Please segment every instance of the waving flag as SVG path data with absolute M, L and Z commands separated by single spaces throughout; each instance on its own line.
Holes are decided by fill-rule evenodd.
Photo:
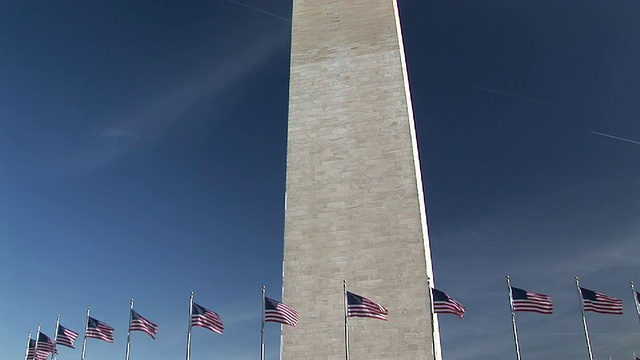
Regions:
M 114 328 L 96 319 L 89 316 L 86 331 L 86 338 L 92 338 L 114 343 Z
M 580 287 L 580 291 L 583 299 L 584 311 L 588 311 L 605 314 L 614 314 L 619 315 L 623 314 L 623 305 L 622 300 L 597 292 L 584 288 Z
M 223 322 L 219 315 L 214 312 L 203 307 L 195 303 L 193 303 L 191 315 L 191 325 L 205 328 L 219 334 L 223 334 L 224 328 Z
M 459 316 L 457 317 L 463 318 L 465 313 L 465 308 L 457 301 L 451 298 L 443 292 L 433 288 L 432 291 L 433 297 L 434 313 L 440 313 L 453 314 Z
M 157 334 L 158 326 L 154 323 L 148 320 L 142 316 L 132 309 L 131 312 L 131 318 L 130 331 L 141 331 L 146 333 L 154 339 L 156 334 Z
M 38 336 L 36 351 L 37 358 L 47 359 L 48 355 L 54 352 L 57 353 L 55 349 L 55 345 L 52 339 L 48 336 L 41 332 L 40 332 Z
M 75 348 L 74 343 L 77 338 L 78 338 L 79 334 L 72 330 L 68 329 L 61 325 L 59 325 L 57 331 L 56 344 L 62 345 L 71 348 Z
M 347 317 L 365 317 L 383 320 L 387 321 L 388 310 L 384 307 L 376 302 L 363 296 L 358 295 L 347 291 Z
M 513 309 L 517 312 L 535 312 L 543 314 L 553 314 L 553 306 L 551 298 L 547 295 L 533 292 L 513 287 L 511 288 L 513 303 Z
M 298 313 L 289 306 L 283 303 L 277 301 L 271 298 L 265 297 L 265 321 L 270 322 L 275 322 L 295 327 L 297 325 L 298 317 Z
M 29 360 L 36 360 L 35 350 L 35 346 L 36 342 L 34 339 L 30 339 L 29 342 L 26 359 Z

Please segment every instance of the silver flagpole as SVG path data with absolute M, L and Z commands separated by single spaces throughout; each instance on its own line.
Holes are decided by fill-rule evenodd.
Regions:
M 90 307 L 88 307 L 87 311 L 87 315 L 85 323 L 85 332 L 83 341 L 83 345 L 81 355 L 81 360 L 85 360 L 85 356 L 87 339 L 86 332 L 87 334 L 88 323 L 90 315 Z
M 638 299 L 638 293 L 637 295 L 635 288 L 634 283 L 632 280 L 630 283 L 633 297 L 636 308 L 636 311 L 640 322 L 640 305 Z M 634 356 L 635 358 L 635 355 Z
M 343 280 L 343 284 L 344 306 L 344 321 L 345 343 L 345 352 L 346 360 L 349 360 L 350 357 L 349 352 L 349 341 L 348 320 L 348 303 L 346 285 L 346 280 Z
M 134 306 L 134 299 L 132 298 L 130 302 L 130 312 L 129 325 L 127 333 L 127 337 L 126 354 L 126 360 L 129 360 L 130 356 L 130 337 L 132 318 L 132 314 Z
M 435 343 L 435 324 L 434 320 L 435 314 L 433 300 L 433 293 L 431 283 L 429 276 L 427 276 L 427 284 L 429 293 L 430 303 L 431 319 L 432 341 L 432 351 L 435 357 L 436 346 Z
M 509 301 L 511 313 L 514 338 L 517 360 L 521 360 L 521 357 L 519 341 L 517 330 L 516 319 L 515 312 L 513 304 L 513 300 L 512 289 L 510 281 L 510 276 L 506 276 L 507 286 L 508 284 L 509 296 Z
M 54 341 L 53 339 L 54 345 L 54 351 L 52 351 L 51 355 L 51 359 L 54 360 L 57 358 L 56 351 L 57 345 L 58 329 L 60 324 L 60 320 L 61 316 L 59 315 L 58 314 L 57 319 L 56 326 L 54 336 Z
M 190 360 L 191 358 L 191 336 L 192 324 L 191 317 L 193 306 L 194 292 L 191 292 L 190 296 L 189 313 L 189 323 L 188 327 L 187 344 L 186 356 L 186 360 Z
M 265 331 L 265 300 L 266 286 L 262 285 L 262 314 L 261 335 L 261 360 L 265 360 L 265 343 L 264 339 Z
M 25 354 L 25 360 L 28 360 L 28 356 L 29 344 L 30 346 L 32 332 L 30 330 L 29 332 L 28 338 Z
M 34 358 L 37 358 L 37 350 L 39 337 L 41 329 L 41 325 L 39 322 L 37 329 L 37 330 L 34 347 Z
M 589 358 L 589 360 L 593 360 L 593 356 L 592 351 L 590 340 L 586 318 L 584 308 L 584 301 L 581 290 L 580 289 L 579 282 L 579 278 L 575 276 L 575 281 L 580 301 L 581 307 L 582 319 L 585 335 Z
M 637 359 L 635 351 L 633 353 L 633 360 L 636 360 Z

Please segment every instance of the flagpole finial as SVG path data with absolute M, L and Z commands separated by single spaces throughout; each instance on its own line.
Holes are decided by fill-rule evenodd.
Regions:
M 577 277 L 576 275 L 575 280 L 578 281 L 579 279 L 578 275 Z
M 634 281 L 630 281 L 630 284 L 633 285 L 634 285 Z
M 192 296 L 194 296 L 194 292 L 192 290 L 191 295 Z
M 262 287 L 263 290 L 266 290 L 266 286 L 264 284 Z
M 509 280 L 510 278 L 510 276 L 508 275 L 506 275 L 506 279 Z

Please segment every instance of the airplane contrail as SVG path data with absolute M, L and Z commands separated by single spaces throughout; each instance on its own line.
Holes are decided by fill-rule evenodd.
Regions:
M 511 93 L 506 92 L 499 90 L 488 88 L 473 84 L 473 87 L 481 91 L 487 92 L 492 94 L 501 95 L 513 98 L 522 100 L 536 103 L 548 106 L 555 106 L 554 104 L 544 101 L 532 98 Z
M 615 136 L 593 131 L 589 131 L 593 134 L 597 135 L 614 139 L 632 143 L 640 145 L 640 141 L 637 141 L 620 137 Z
M 266 11 L 234 0 L 225 0 L 227 1 L 244 7 L 261 13 L 270 16 L 290 23 L 292 21 L 291 20 Z

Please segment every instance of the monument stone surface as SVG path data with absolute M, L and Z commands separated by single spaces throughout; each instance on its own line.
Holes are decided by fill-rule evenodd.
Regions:
M 316 359 L 345 359 L 342 279 L 347 281 L 348 290 L 375 300 L 389 309 L 389 321 L 361 318 L 349 318 L 351 360 L 398 359 L 440 359 L 437 323 L 432 320 L 427 277 L 433 278 L 419 157 L 397 4 L 396 0 L 293 0 L 293 13 L 287 163 L 283 301 L 301 313 L 298 328 L 283 328 L 282 360 Z M 433 333 L 436 338 L 434 356 Z

